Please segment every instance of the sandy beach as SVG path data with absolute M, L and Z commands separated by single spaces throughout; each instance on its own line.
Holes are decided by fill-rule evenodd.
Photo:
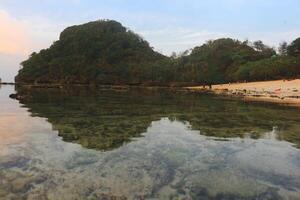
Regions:
M 287 81 L 288 80 L 266 81 L 261 82 L 239 83 L 215 85 L 212 87 L 213 93 L 220 94 L 229 95 L 242 97 L 246 100 L 257 101 L 263 101 L 274 102 L 283 104 L 287 104 L 300 107 L 300 79 L 295 79 L 297 80 L 293 80 Z M 197 87 L 190 87 L 187 89 L 194 90 L 201 90 L 204 88 L 201 86 Z

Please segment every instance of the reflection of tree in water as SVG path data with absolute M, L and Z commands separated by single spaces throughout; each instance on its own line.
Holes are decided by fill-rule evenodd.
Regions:
M 188 123 L 172 122 L 165 118 L 159 121 L 153 122 L 144 138 L 116 150 L 103 153 L 78 148 L 74 151 L 61 151 L 68 146 L 74 150 L 71 145 L 66 145 L 61 142 L 51 142 L 50 146 L 44 147 L 43 143 L 38 151 L 30 151 L 22 157 L 15 158 L 1 165 L 10 168 L 0 175 L 3 180 L 8 180 L 3 189 L 4 194 L 11 191 L 19 196 L 24 195 L 24 200 L 31 193 L 42 195 L 47 194 L 54 194 L 53 199 L 58 199 L 64 194 L 65 199 L 74 199 L 78 198 L 87 199 L 229 199 L 249 200 L 254 199 L 281 199 L 278 188 L 284 188 L 291 185 L 295 179 L 298 184 L 297 177 L 291 177 L 277 187 L 273 187 L 273 180 L 270 172 L 264 173 L 253 172 L 244 167 L 240 167 L 241 160 L 236 160 L 237 156 L 242 156 L 248 160 L 254 158 L 248 153 L 256 149 L 258 144 L 263 146 L 263 142 L 253 142 L 252 140 L 242 144 L 236 139 L 234 145 L 207 139 L 197 135 L 198 131 L 188 130 Z M 283 180 L 284 174 L 275 173 L 276 180 Z M 53 162 L 53 158 L 62 162 L 55 162 L 54 166 L 60 166 L 53 171 L 53 166 L 48 162 Z M 287 145 L 270 152 L 269 155 L 277 151 L 283 150 Z M 280 161 L 284 163 L 292 160 L 288 157 Z M 19 181 L 25 187 L 15 187 Z M 9 166 L 18 166 L 22 170 L 14 168 Z M 260 176 L 253 176 L 252 172 Z M 18 176 L 17 180 L 11 177 Z M 245 171 L 248 178 L 244 177 Z M 53 153 L 54 157 L 48 155 Z M 279 166 L 277 162 L 275 169 Z M 254 180 L 248 177 L 255 177 Z M 254 166 L 259 166 L 259 162 Z M 229 179 L 231 183 L 227 184 Z
M 270 105 L 250 104 L 238 101 L 221 100 L 213 96 L 194 94 L 184 94 L 173 91 L 161 90 L 141 90 L 137 89 L 121 91 L 79 88 L 62 90 L 63 89 L 31 89 L 29 90 L 18 88 L 18 94 L 23 97 L 19 101 L 25 105 L 34 116 L 45 117 L 52 124 L 54 129 L 58 130 L 59 134 L 65 141 L 78 143 L 85 147 L 101 150 L 107 150 L 117 148 L 127 142 L 131 141 L 134 137 L 138 137 L 147 130 L 151 123 L 164 117 L 168 117 L 172 120 L 186 121 L 190 122 L 192 129 L 199 130 L 204 135 L 224 138 L 249 136 L 253 138 L 258 138 L 264 133 L 271 130 L 276 126 L 279 131 L 278 139 L 283 139 L 294 143 L 299 146 L 300 142 L 300 114 L 294 109 Z

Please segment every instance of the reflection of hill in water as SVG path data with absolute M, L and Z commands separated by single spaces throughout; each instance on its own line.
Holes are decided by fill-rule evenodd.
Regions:
M 266 132 L 271 132 L 275 126 L 278 131 L 278 139 L 286 140 L 294 143 L 300 146 L 300 113 L 295 109 L 270 105 L 250 104 L 239 101 L 220 100 L 219 98 L 213 96 L 194 94 L 180 94 L 164 90 L 139 90 L 121 91 L 82 89 L 78 88 L 65 90 L 55 89 L 35 89 L 27 90 L 18 88 L 18 93 L 25 97 L 19 102 L 24 104 L 34 116 L 45 117 L 52 124 L 54 129 L 58 130 L 59 134 L 65 141 L 78 143 L 87 148 L 102 150 L 107 150 L 117 148 L 136 137 L 138 137 L 147 130 L 151 123 L 164 117 L 181 121 L 188 121 L 191 125 L 191 129 L 200 130 L 202 135 L 224 138 L 237 137 L 247 137 L 258 138 Z
M 194 199 L 217 200 L 268 200 L 296 199 L 299 194 L 300 177 L 299 152 L 296 148 L 291 148 L 290 144 L 272 140 L 263 140 L 255 141 L 251 139 L 233 139 L 229 142 L 218 141 L 199 135 L 199 131 L 189 130 L 189 124 L 164 118 L 158 121 L 152 122 L 143 137 L 133 142 L 111 151 L 103 152 L 91 151 L 75 145 L 65 143 L 59 140 L 52 134 L 33 134 L 26 132 L 32 137 L 30 142 L 25 145 L 18 146 L 17 150 L 25 154 L 5 160 L 0 158 L 0 166 L 4 166 L 6 170 L 0 170 L 0 177 L 4 184 L 0 184 L 0 200 L 2 195 L 11 194 L 7 199 L 44 199 L 121 199 Z M 33 194 L 35 198 L 30 198 Z

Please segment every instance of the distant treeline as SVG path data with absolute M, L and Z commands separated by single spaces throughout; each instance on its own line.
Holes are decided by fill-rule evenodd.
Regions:
M 200 46 L 177 55 L 175 53 L 168 57 L 155 52 L 148 42 L 138 35 L 124 27 L 118 21 L 102 20 L 67 28 L 61 34 L 59 40 L 53 43 L 50 48 L 42 50 L 38 53 L 32 53 L 29 59 L 21 63 L 23 67 L 16 77 L 16 83 L 35 84 L 79 84 L 146 85 L 208 85 L 227 82 L 284 79 L 290 79 L 300 77 L 300 37 L 290 44 L 285 42 L 281 43 L 278 52 L 261 41 L 250 42 L 226 38 L 211 40 Z

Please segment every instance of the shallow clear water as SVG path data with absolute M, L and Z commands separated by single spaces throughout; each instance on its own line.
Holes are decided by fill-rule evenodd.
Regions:
M 270 199 L 300 199 L 300 114 L 299 109 L 267 104 L 249 103 L 224 99 L 213 96 L 156 90 L 142 91 L 138 90 L 122 91 L 98 90 L 76 88 L 64 90 L 53 89 L 17 90 L 24 98 L 19 102 L 8 97 L 15 89 L 10 86 L 0 87 L 0 199 L 152 199 Z

